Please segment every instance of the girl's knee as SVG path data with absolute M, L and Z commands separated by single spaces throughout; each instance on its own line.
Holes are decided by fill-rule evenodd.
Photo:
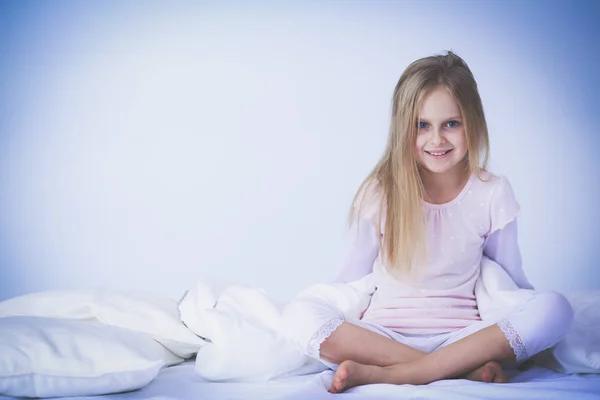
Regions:
M 329 304 L 322 301 L 309 299 L 298 299 L 288 303 L 283 307 L 282 316 L 284 323 L 290 323 L 292 324 L 301 323 L 305 324 L 315 320 L 319 322 L 337 318 L 342 319 L 344 318 L 342 312 Z
M 545 322 L 551 322 L 557 329 L 566 331 L 570 326 L 574 316 L 573 308 L 564 295 L 556 292 L 544 292 L 536 295 L 536 302 L 539 309 L 533 311 Z
M 542 292 L 536 294 L 534 298 L 522 306 L 524 307 L 509 316 L 506 320 L 511 329 L 510 332 L 515 332 L 514 340 L 509 339 L 513 348 L 517 354 L 519 345 L 525 349 L 524 354 L 531 356 L 541 351 L 553 346 L 563 338 L 570 328 L 573 318 L 573 310 L 570 304 L 567 300 L 564 295 L 556 292 Z M 526 357 L 517 355 L 517 358 Z
M 563 294 L 555 292 L 544 292 L 536 294 L 535 298 L 527 305 L 523 313 L 519 315 L 515 315 L 515 322 L 523 335 L 523 339 L 532 355 L 554 345 L 563 338 L 570 328 L 573 318 L 573 310 L 570 304 Z
M 297 299 L 287 304 L 282 311 L 282 331 L 287 338 L 300 347 L 303 352 L 308 353 L 310 343 L 314 340 L 315 335 L 332 321 L 343 320 L 344 317 L 342 312 L 329 304 L 321 301 L 309 299 Z

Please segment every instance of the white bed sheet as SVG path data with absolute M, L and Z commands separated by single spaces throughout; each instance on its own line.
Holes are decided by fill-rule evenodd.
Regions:
M 502 384 L 494 384 L 475 382 L 460 379 L 438 381 L 427 385 L 418 386 L 408 385 L 390 385 L 386 384 L 370 385 L 354 388 L 336 398 L 349 398 L 392 400 L 408 399 L 431 400 L 477 400 L 481 399 L 498 400 L 513 400 L 534 399 L 555 400 L 575 399 L 579 400 L 600 399 L 600 374 L 565 374 L 539 367 L 535 367 L 526 371 L 509 373 L 511 377 L 510 383 Z M 326 371 L 314 377 L 306 384 L 295 392 L 284 397 L 285 400 L 315 399 L 331 399 L 335 396 L 325 392 L 325 388 L 330 386 L 333 376 L 333 371 Z
M 536 399 L 553 400 L 576 399 L 580 400 L 600 399 L 600 375 L 594 374 L 569 375 L 538 367 L 522 372 L 515 372 L 509 384 L 489 384 L 459 380 L 445 380 L 422 386 L 400 385 L 371 385 L 354 388 L 345 393 L 334 395 L 327 392 L 327 388 L 332 381 L 333 371 L 325 371 L 321 373 L 274 380 L 269 382 L 259 383 L 207 382 L 194 373 L 194 364 L 190 362 L 164 369 L 150 385 L 138 391 L 112 395 L 68 398 L 72 400 L 137 400 L 141 399 L 216 400 L 269 400 L 273 399 L 292 400 L 321 399 L 387 399 L 391 400 L 412 399 L 445 400 L 449 399 L 464 400 L 495 399 L 509 400 Z M 13 398 L 0 396 L 0 400 L 12 400 Z

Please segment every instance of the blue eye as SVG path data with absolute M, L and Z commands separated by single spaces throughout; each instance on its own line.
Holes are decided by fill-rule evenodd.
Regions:
M 453 128 L 458 127 L 460 123 L 457 121 L 449 121 L 447 124 L 448 127 Z
M 417 123 L 417 127 L 420 129 L 426 129 L 428 127 L 428 123 L 423 121 L 418 121 Z

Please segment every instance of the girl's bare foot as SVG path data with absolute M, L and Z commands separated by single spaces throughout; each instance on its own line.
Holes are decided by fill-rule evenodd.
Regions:
M 341 362 L 334 376 L 332 384 L 329 390 L 330 393 L 339 393 L 356 386 L 374 383 L 381 383 L 382 381 L 383 367 L 360 364 L 350 360 Z
M 339 393 L 356 386 L 379 383 L 393 383 L 400 384 L 401 382 L 410 383 L 411 380 L 402 373 L 406 368 L 399 364 L 388 367 L 381 367 L 361 364 L 350 360 L 346 360 L 340 364 L 334 376 L 329 392 L 332 393 Z M 508 381 L 499 363 L 494 361 L 491 361 L 463 377 L 469 380 L 494 383 L 505 383 Z M 419 382 L 411 382 L 415 385 Z
M 463 377 L 468 380 L 494 383 L 504 383 L 508 382 L 500 364 L 495 361 L 490 361 L 479 368 L 468 374 Z

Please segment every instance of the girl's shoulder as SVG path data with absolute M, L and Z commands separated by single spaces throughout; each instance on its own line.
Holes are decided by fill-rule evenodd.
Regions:
M 490 224 L 489 229 L 485 236 L 487 236 L 496 231 L 503 228 L 510 222 L 516 219 L 520 212 L 520 206 L 516 199 L 511 185 L 508 179 L 502 175 L 495 175 L 485 170 L 484 173 L 480 174 L 480 179 L 476 179 L 473 187 L 478 189 L 473 191 L 477 196 L 474 200 L 478 201 L 483 207 L 487 202 L 486 213 L 490 219 Z
M 497 175 L 485 170 L 480 170 L 478 175 L 475 177 L 473 186 L 479 194 L 488 197 L 496 197 L 499 195 L 513 195 L 512 187 L 507 177 L 502 175 Z

